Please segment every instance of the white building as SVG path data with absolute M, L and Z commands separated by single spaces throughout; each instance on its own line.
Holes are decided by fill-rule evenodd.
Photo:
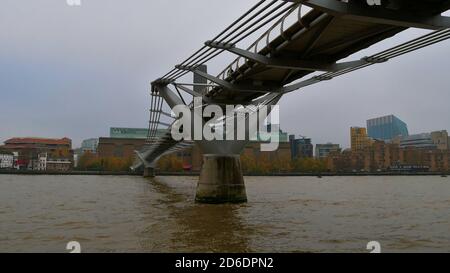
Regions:
M 47 168 L 47 154 L 45 153 L 43 154 L 39 154 L 38 159 L 38 163 L 37 170 L 40 171 L 45 171 Z
M 37 160 L 33 160 L 33 170 L 42 171 L 47 171 L 64 172 L 69 171 L 72 167 L 72 162 L 70 159 L 66 158 L 50 158 L 47 153 L 42 153 L 38 155 L 38 159 Z
M 4 151 L 0 151 L 0 169 L 12 169 L 14 166 L 14 154 L 10 152 Z
M 13 168 L 19 170 L 20 168 L 19 164 L 18 163 L 19 157 L 19 153 L 17 152 L 12 152 L 13 154 Z

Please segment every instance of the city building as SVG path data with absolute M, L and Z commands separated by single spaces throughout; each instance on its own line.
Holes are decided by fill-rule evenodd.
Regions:
M 401 138 L 400 141 L 400 147 L 403 148 L 413 147 L 413 148 L 434 149 L 438 148 L 437 147 L 433 142 L 432 137 L 431 139 L 431 134 L 427 133 L 424 133 L 420 134 L 416 134 Z
M 111 128 L 110 129 L 110 138 L 135 139 L 147 139 L 148 137 L 148 128 L 123 128 L 113 127 Z M 167 129 L 158 129 L 156 134 L 157 138 L 158 136 L 162 136 L 166 133 Z
M 289 139 L 288 133 L 284 132 L 280 129 L 275 131 L 272 131 L 272 127 L 269 123 L 266 128 L 266 132 L 260 131 L 258 131 L 257 135 L 250 138 L 250 142 L 265 142 L 269 141 L 274 142 L 285 143 L 290 142 Z
M 97 152 L 98 156 L 102 158 L 112 157 L 123 158 L 129 158 L 135 156 L 135 151 L 140 150 L 144 146 L 146 142 L 146 138 L 142 139 L 136 138 L 112 138 L 100 137 Z
M 72 143 L 71 139 L 67 138 L 58 139 L 46 138 L 12 138 L 4 141 L 4 148 L 9 149 L 19 149 L 28 148 L 35 149 L 48 150 L 52 151 L 60 149 L 72 149 Z
M 367 147 L 361 155 L 364 162 L 364 170 L 367 171 L 373 171 L 371 172 L 388 170 L 391 166 L 399 162 L 399 149 L 397 144 L 393 144 L 382 140 L 374 140 L 369 147 Z
M 123 128 L 113 127 L 111 128 L 110 129 L 110 138 L 135 139 L 147 139 L 148 135 L 148 128 Z
M 145 144 L 147 140 L 148 136 L 148 128 L 128 128 L 110 127 L 110 137 L 102 137 L 98 139 L 97 154 L 100 158 L 130 158 L 135 156 L 135 151 L 140 150 Z M 166 130 L 158 130 L 157 134 L 164 134 Z
M 81 152 L 83 153 L 85 152 L 96 153 L 97 151 L 99 140 L 98 138 L 92 138 L 84 140 L 83 140 L 81 144 Z
M 314 148 L 312 142 L 310 138 L 302 137 L 298 139 L 295 138 L 295 135 L 289 135 L 289 140 L 291 148 L 291 157 L 292 159 L 303 158 L 312 158 L 313 156 L 313 150 Z
M 46 165 L 46 169 L 47 171 L 60 172 L 66 172 L 72 169 L 73 165 L 71 161 L 68 159 L 51 158 L 47 158 Z
M 358 127 L 351 127 L 350 131 L 351 139 L 351 148 L 352 152 L 363 152 L 369 145 L 370 147 L 370 140 L 367 134 L 367 132 L 366 128 Z
M 408 131 L 407 124 L 395 116 L 393 115 L 390 115 L 367 120 L 367 126 L 368 136 L 373 139 L 377 139 L 381 140 L 388 141 L 398 136 L 405 137 L 409 135 Z
M 267 127 L 267 132 L 261 132 L 256 136 L 252 137 L 241 154 L 241 160 L 244 171 L 251 172 L 257 172 L 267 168 L 270 172 L 270 169 L 275 167 L 282 171 L 287 171 L 291 167 L 287 164 L 291 162 L 291 146 L 288 138 L 288 134 L 280 130 L 272 132 L 270 124 Z M 177 163 L 171 165 L 177 165 L 177 169 L 171 166 L 169 168 L 175 171 L 185 170 L 186 171 L 200 171 L 203 159 L 203 154 L 201 148 L 195 143 L 191 148 L 168 155 L 162 158 L 159 164 L 160 169 L 167 170 L 170 160 Z M 261 145 L 270 141 L 271 142 L 278 142 L 278 150 L 269 152 L 265 151 L 261 151 Z
M 10 169 L 14 168 L 14 155 L 12 152 L 5 150 L 0 150 L 0 169 Z
M 16 161 L 15 168 L 21 169 L 38 170 L 40 167 L 40 154 L 47 153 L 55 158 L 73 161 L 73 156 L 72 143 L 71 139 L 67 138 L 56 139 L 50 138 L 32 138 L 29 137 L 25 138 L 12 138 L 4 142 L 3 148 L 11 152 L 16 153 Z
M 40 155 L 39 153 L 37 160 L 33 160 L 33 170 L 41 171 L 58 172 L 65 172 L 70 171 L 73 167 L 73 162 L 68 158 L 64 158 L 56 157 L 52 158 L 48 153 L 41 153 Z
M 374 140 L 372 144 L 360 152 L 354 152 L 350 150 L 346 150 L 342 152 L 331 152 L 326 160 L 328 170 L 335 172 L 358 172 L 362 171 L 369 172 L 392 171 L 409 172 L 446 172 L 450 171 L 449 167 L 450 157 L 450 151 L 437 149 L 437 144 L 431 145 L 428 137 L 427 143 L 428 147 L 421 144 L 416 146 L 412 145 L 401 149 L 399 144 L 378 140 Z
M 290 168 L 291 158 L 291 147 L 289 142 L 280 142 L 277 151 L 261 151 L 261 144 L 266 143 L 267 142 L 255 141 L 250 141 L 245 147 L 241 155 L 241 161 L 242 167 L 245 172 L 266 172 L 275 171 L 288 172 Z M 158 162 L 158 168 L 165 171 L 200 171 L 203 159 L 203 154 L 201 148 L 195 143 L 191 148 L 164 156 Z
M 269 151 L 261 151 L 261 146 L 264 142 L 253 141 L 247 144 L 242 153 L 241 154 L 241 161 L 243 166 L 243 170 L 247 172 L 269 172 L 273 171 L 288 172 L 290 169 L 290 164 L 292 160 L 291 155 L 291 144 L 288 142 L 280 142 L 277 150 L 268 152 Z
M 327 157 L 332 152 L 340 152 L 341 150 L 340 145 L 338 144 L 326 143 L 328 144 L 316 144 L 315 153 L 315 157 L 319 159 L 323 159 Z
M 448 139 L 449 141 L 449 136 L 447 131 L 445 130 L 441 130 L 443 131 L 437 131 L 431 132 L 431 138 L 433 142 L 436 146 L 438 150 L 448 150 L 449 144 Z
M 424 133 L 407 136 L 400 139 L 400 148 L 408 148 L 427 149 L 431 150 L 435 149 L 442 150 L 448 150 L 448 139 L 449 139 L 447 131 L 443 130 L 444 131 L 437 131 L 429 133 Z
M 124 159 L 135 158 L 135 151 L 140 150 L 147 142 L 147 135 L 148 129 L 130 128 L 111 128 L 110 133 L 110 137 L 103 137 L 99 138 L 97 153 L 98 158 L 117 158 Z M 271 158 L 279 158 L 280 155 L 287 156 L 290 161 L 290 143 L 288 138 L 288 134 L 280 130 L 272 132 L 270 124 L 265 132 L 261 132 L 253 137 L 247 145 L 243 153 L 249 161 L 255 162 L 258 158 L 264 158 L 268 156 Z M 203 157 L 201 149 L 196 143 L 191 148 L 164 156 L 158 163 L 160 168 L 166 170 L 179 171 L 183 170 L 188 171 L 199 171 L 201 168 Z M 269 141 L 279 143 L 279 149 L 274 152 L 260 152 L 261 144 Z M 160 129 L 157 134 L 165 134 L 167 129 Z
M 43 153 L 38 155 L 38 161 L 37 159 L 36 163 L 37 164 L 33 169 L 40 171 L 46 171 L 47 169 L 47 153 Z

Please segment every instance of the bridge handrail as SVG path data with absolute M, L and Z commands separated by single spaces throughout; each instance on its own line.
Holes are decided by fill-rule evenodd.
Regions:
M 280 36 L 287 39 L 284 35 L 284 28 L 285 22 L 288 17 L 294 13 L 294 11 L 298 10 L 298 16 L 297 21 L 293 24 L 301 22 L 302 15 L 301 14 L 302 6 L 301 2 L 293 7 L 281 18 L 274 23 L 272 27 L 271 27 L 265 32 L 253 43 L 246 49 L 255 53 L 258 53 L 258 46 L 261 41 L 265 38 L 266 42 L 265 47 L 269 46 L 269 44 L 274 40 L 270 40 L 270 35 L 275 28 L 280 27 Z M 220 73 L 219 72 L 218 78 L 224 80 L 228 77 L 228 73 L 233 72 L 233 67 L 235 66 L 237 71 L 240 66 L 239 61 L 244 57 L 238 57 Z

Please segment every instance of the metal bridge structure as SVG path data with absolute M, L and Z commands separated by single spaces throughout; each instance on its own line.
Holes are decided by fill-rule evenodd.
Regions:
M 210 105 L 241 105 L 251 107 L 257 112 L 259 107 L 277 104 L 282 96 L 318 83 L 370 66 L 385 63 L 394 58 L 443 41 L 450 38 L 450 17 L 442 15 L 450 8 L 450 1 L 442 0 L 261 0 L 211 40 L 205 41 L 201 48 L 161 77 L 151 83 L 151 100 L 149 135 L 147 143 L 142 150 L 136 152 L 139 159 L 134 168 L 144 167 L 145 176 L 154 176 L 155 164 L 161 156 L 188 148 L 197 142 L 204 154 L 202 168 L 197 188 L 196 201 L 210 203 L 243 202 L 247 199 L 239 156 L 248 140 L 239 141 L 227 140 L 174 140 L 171 131 L 180 119 L 163 110 L 163 104 L 167 104 L 171 109 L 179 105 L 186 105 L 195 119 L 195 104 L 185 102 L 185 95 L 201 98 L 201 108 Z M 428 34 L 370 56 L 348 61 L 342 61 L 352 55 L 410 28 L 429 29 Z M 204 67 L 223 53 L 235 54 L 236 58 L 217 75 L 210 75 Z M 229 116 L 215 117 L 209 118 L 200 117 L 204 125 L 214 119 L 216 128 L 223 126 L 222 120 L 235 118 Z M 188 72 L 204 80 L 191 83 L 179 82 Z M 160 121 L 163 114 L 174 119 L 171 124 L 165 124 Z M 160 124 L 169 126 L 162 134 L 158 129 Z

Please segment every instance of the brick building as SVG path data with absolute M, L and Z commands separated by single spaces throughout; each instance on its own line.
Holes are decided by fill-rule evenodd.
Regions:
M 60 139 L 48 138 L 34 138 L 30 137 L 22 138 L 17 137 L 6 140 L 2 148 L 18 154 L 17 163 L 17 168 L 23 169 L 38 170 L 39 162 L 41 154 L 47 154 L 55 160 L 70 162 L 67 166 L 71 169 L 73 165 L 73 156 L 72 143 L 71 139 L 65 137 Z
M 327 168 L 331 171 L 338 172 L 367 171 L 374 172 L 379 171 L 402 170 L 411 170 L 439 172 L 445 172 L 450 171 L 449 165 L 450 159 L 450 150 L 416 148 L 414 147 L 400 148 L 399 144 L 391 143 L 386 143 L 383 141 L 375 140 L 370 147 L 366 147 L 363 152 L 355 152 L 348 150 L 341 153 L 338 152 L 330 153 L 327 159 Z
M 146 144 L 146 139 L 130 138 L 112 138 L 100 137 L 99 142 L 97 150 L 98 156 L 103 158 L 110 157 L 127 158 L 135 156 L 135 151 L 140 149 Z

